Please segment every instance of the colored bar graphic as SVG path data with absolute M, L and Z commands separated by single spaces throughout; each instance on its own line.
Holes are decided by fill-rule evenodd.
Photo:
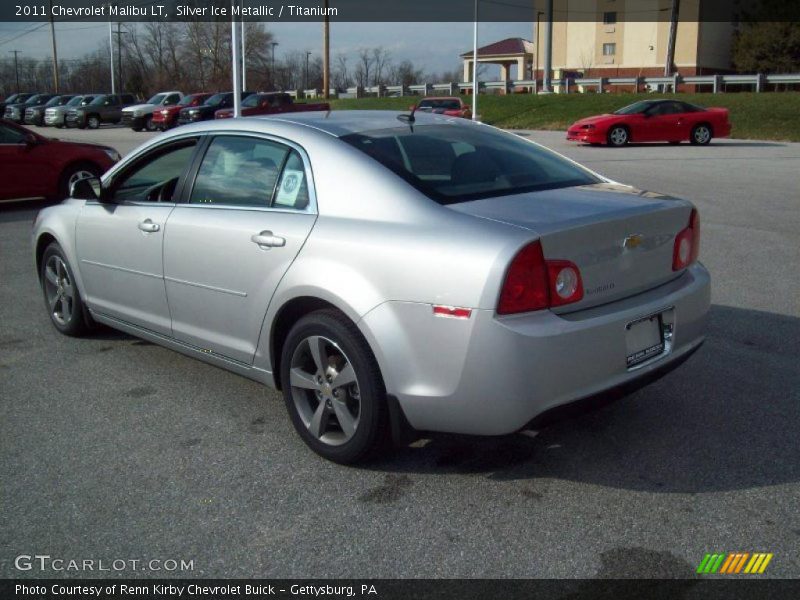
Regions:
M 699 574 L 737 574 L 741 573 L 750 574 L 761 574 L 765 572 L 767 566 L 774 556 L 772 553 L 706 553 L 695 571 Z

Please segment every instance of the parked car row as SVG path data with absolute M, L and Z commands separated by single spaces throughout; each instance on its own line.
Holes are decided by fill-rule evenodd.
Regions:
M 125 107 L 136 104 L 137 100 L 133 94 L 106 94 L 102 93 L 80 94 L 38 94 L 23 93 L 11 95 L 2 105 L 3 118 L 14 123 L 40 126 L 97 128 L 103 123 L 119 123 L 122 119 L 122 111 Z

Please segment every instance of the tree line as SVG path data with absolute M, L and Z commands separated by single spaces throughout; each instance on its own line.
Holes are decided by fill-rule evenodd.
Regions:
M 143 23 L 125 27 L 119 36 L 114 36 L 116 90 L 144 96 L 166 89 L 180 89 L 187 93 L 231 89 L 231 31 L 228 23 L 190 22 L 186 23 Z M 321 56 L 300 51 L 276 52 L 276 38 L 261 22 L 245 23 L 247 89 L 256 91 L 322 88 L 323 68 Z M 355 54 L 333 53 L 331 61 L 331 85 L 341 92 L 352 86 L 405 85 L 438 81 L 459 81 L 459 69 L 437 74 L 427 74 L 408 60 L 397 61 L 385 48 L 361 48 Z M 103 92 L 112 89 L 108 41 L 99 42 L 97 49 L 79 58 L 59 61 L 60 92 Z M 0 60 L 0 94 L 7 95 L 17 91 L 17 76 L 21 92 L 50 91 L 54 89 L 51 57 L 40 59 L 19 55 L 16 69 L 13 58 Z

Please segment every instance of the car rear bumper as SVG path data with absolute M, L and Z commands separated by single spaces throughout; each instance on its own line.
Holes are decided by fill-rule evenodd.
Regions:
M 434 317 L 431 304 L 386 302 L 365 315 L 359 324 L 375 352 L 389 393 L 395 396 L 411 426 L 419 430 L 499 436 L 519 430 L 545 411 L 665 372 L 672 362 L 683 359 L 703 342 L 710 299 L 710 276 L 703 266 L 696 263 L 674 281 L 630 298 L 573 313 L 558 315 L 548 310 L 500 318 L 492 310 L 473 310 L 470 319 Z M 627 365 L 626 325 L 644 316 L 663 313 L 664 322 L 671 325 L 671 340 L 663 353 L 630 369 Z

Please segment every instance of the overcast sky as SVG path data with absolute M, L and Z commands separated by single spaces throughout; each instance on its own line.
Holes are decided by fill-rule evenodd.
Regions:
M 455 23 L 333 23 L 331 27 L 331 49 L 332 57 L 341 52 L 352 55 L 360 48 L 382 46 L 388 50 L 394 62 L 407 59 L 426 72 L 438 73 L 460 67 L 459 54 L 472 48 L 472 23 L 459 22 Z M 43 58 L 50 56 L 50 29 L 48 24 L 2 22 L 0 26 L 0 58 L 11 59 L 10 50 L 21 50 L 24 56 Z M 97 49 L 100 43 L 108 43 L 108 29 L 105 23 L 56 23 L 56 34 L 60 59 L 74 59 Z M 320 23 L 301 23 L 283 22 L 267 25 L 279 44 L 276 50 L 277 60 L 284 52 L 309 50 L 317 56 L 321 55 L 322 27 Z M 531 40 L 533 27 L 530 23 L 481 23 L 479 29 L 479 44 L 483 45 L 509 37 L 521 37 Z M 18 37 L 21 33 L 39 26 L 36 31 Z

